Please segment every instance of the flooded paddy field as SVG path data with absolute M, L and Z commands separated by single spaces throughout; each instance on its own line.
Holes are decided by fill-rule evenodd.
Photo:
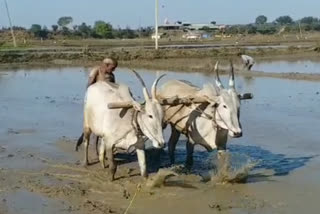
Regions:
M 90 160 L 93 164 L 87 167 L 80 166 L 83 156 L 83 149 L 78 152 L 74 151 L 75 144 L 82 131 L 82 108 L 88 69 L 81 67 L 64 68 L 3 70 L 0 74 L 0 213 L 10 214 L 25 213 L 131 213 L 297 213 L 317 213 L 319 209 L 320 181 L 320 145 L 319 141 L 320 113 L 320 86 L 318 82 L 260 77 L 236 77 L 236 86 L 239 93 L 252 92 L 255 98 L 241 103 L 241 121 L 244 134 L 241 138 L 229 140 L 228 145 L 232 167 L 238 170 L 249 163 L 256 163 L 248 173 L 246 183 L 220 184 L 208 181 L 207 177 L 213 173 L 216 162 L 216 152 L 207 153 L 202 147 L 197 147 L 195 154 L 195 163 L 191 173 L 180 173 L 176 176 L 170 177 L 161 188 L 148 188 L 148 182 L 140 178 L 135 155 L 118 155 L 119 166 L 115 181 L 111 183 L 107 178 L 107 170 L 101 169 L 94 151 L 94 146 L 90 146 Z M 166 168 L 169 164 L 167 149 L 160 151 L 148 147 L 147 155 L 149 171 L 153 177 L 158 168 Z M 168 74 L 159 85 L 169 79 L 185 79 L 199 86 L 207 82 L 213 81 L 213 76 L 199 73 L 163 72 Z M 141 86 L 129 69 L 121 68 L 116 71 L 116 80 L 129 85 L 135 97 L 142 97 Z M 181 138 L 176 153 L 177 165 L 174 170 L 179 171 L 185 159 L 185 138 Z M 149 88 L 156 76 L 156 72 L 147 70 L 138 70 Z M 165 140 L 170 136 L 170 130 L 165 130 Z M 228 79 L 223 75 L 223 82 Z
M 297 58 L 294 58 L 290 60 L 289 60 L 285 58 L 281 58 L 277 60 L 273 60 L 275 59 L 257 61 L 256 65 L 254 66 L 254 70 L 259 71 L 269 72 L 276 73 L 291 73 L 312 74 L 319 74 L 320 72 L 320 62 L 319 57 L 301 57 Z

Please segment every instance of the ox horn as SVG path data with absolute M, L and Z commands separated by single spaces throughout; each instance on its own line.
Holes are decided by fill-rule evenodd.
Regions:
M 224 88 L 221 82 L 218 71 L 219 61 L 217 61 L 214 67 L 214 70 L 216 74 L 216 76 L 215 80 L 216 84 L 220 89 Z
M 235 87 L 234 68 L 232 60 L 230 60 L 230 72 L 229 83 L 229 87 L 234 89 Z
M 154 99 L 158 98 L 157 97 L 157 87 L 159 80 L 165 76 L 167 74 L 163 74 L 157 78 L 154 82 L 152 86 L 151 92 L 153 100 Z
M 151 99 L 150 95 L 147 90 L 145 83 L 142 78 L 136 71 L 132 69 L 131 71 L 134 73 L 142 85 L 143 89 L 143 93 L 145 98 L 145 100 L 147 100 Z

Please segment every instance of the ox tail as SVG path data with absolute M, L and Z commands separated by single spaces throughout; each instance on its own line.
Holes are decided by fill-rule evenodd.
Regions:
M 76 148 L 75 146 L 75 151 L 78 151 L 79 147 L 82 143 L 83 141 L 84 134 L 83 132 L 77 141 Z

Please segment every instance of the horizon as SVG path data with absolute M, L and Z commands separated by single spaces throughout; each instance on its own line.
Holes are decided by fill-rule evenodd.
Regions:
M 73 21 L 71 25 L 78 25 L 84 22 L 88 25 L 93 25 L 95 21 L 101 20 L 110 23 L 114 28 L 119 27 L 124 28 L 128 26 L 133 29 L 141 27 L 154 26 L 154 1 L 146 0 L 137 0 L 134 2 L 129 2 L 122 0 L 115 2 L 107 2 L 103 0 L 95 0 L 95 2 L 90 2 L 87 0 L 68 0 L 67 3 L 62 0 L 57 0 L 54 2 L 46 0 L 41 1 L 37 0 L 28 0 L 28 2 L 21 2 L 21 0 L 10 0 L 8 3 L 13 26 L 18 26 L 30 28 L 32 24 L 37 24 L 51 28 L 52 25 L 57 24 L 58 17 L 69 16 L 73 17 Z M 241 2 L 232 2 L 231 0 L 223 2 L 216 2 L 208 0 L 200 0 L 195 3 L 190 1 L 180 0 L 171 1 L 167 0 L 159 0 L 159 25 L 163 24 L 166 18 L 171 23 L 179 21 L 194 23 L 209 23 L 214 20 L 219 24 L 229 25 L 254 23 L 257 16 L 264 15 L 268 18 L 268 22 L 272 22 L 278 17 L 287 15 L 296 20 L 309 16 L 319 17 L 317 9 L 320 7 L 320 1 L 315 0 L 297 1 L 284 0 L 278 3 L 276 0 L 271 0 L 264 2 L 258 2 L 255 0 L 245 0 Z M 0 8 L 0 27 L 9 27 L 9 24 L 4 4 L 2 1 Z M 112 7 L 112 14 L 107 8 Z M 212 15 L 212 10 L 217 13 Z M 30 11 L 34 11 L 32 17 Z M 225 12 L 230 10 L 230 14 Z

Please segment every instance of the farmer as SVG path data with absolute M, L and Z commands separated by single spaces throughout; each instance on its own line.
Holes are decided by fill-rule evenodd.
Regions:
M 115 77 L 113 73 L 117 67 L 118 65 L 118 61 L 112 58 L 105 58 L 100 66 L 97 66 L 92 69 L 89 74 L 89 79 L 87 84 L 87 88 L 88 87 L 98 81 L 105 81 L 115 83 Z
M 88 78 L 87 88 L 91 85 L 98 81 L 103 81 L 115 83 L 115 77 L 113 73 L 115 70 L 118 64 L 117 60 L 116 60 L 112 58 L 105 58 L 100 66 L 97 66 L 92 69 L 89 74 L 89 80 Z M 82 132 L 82 134 L 78 140 L 77 143 L 75 150 L 78 151 L 79 146 L 82 144 L 84 135 Z M 99 155 L 98 146 L 99 137 L 96 136 L 96 141 L 95 139 L 96 145 L 96 152 L 97 156 Z
M 242 60 L 244 64 L 244 68 L 245 68 L 250 71 L 252 67 L 255 63 L 254 59 L 250 56 L 242 54 L 238 54 L 240 55 Z

